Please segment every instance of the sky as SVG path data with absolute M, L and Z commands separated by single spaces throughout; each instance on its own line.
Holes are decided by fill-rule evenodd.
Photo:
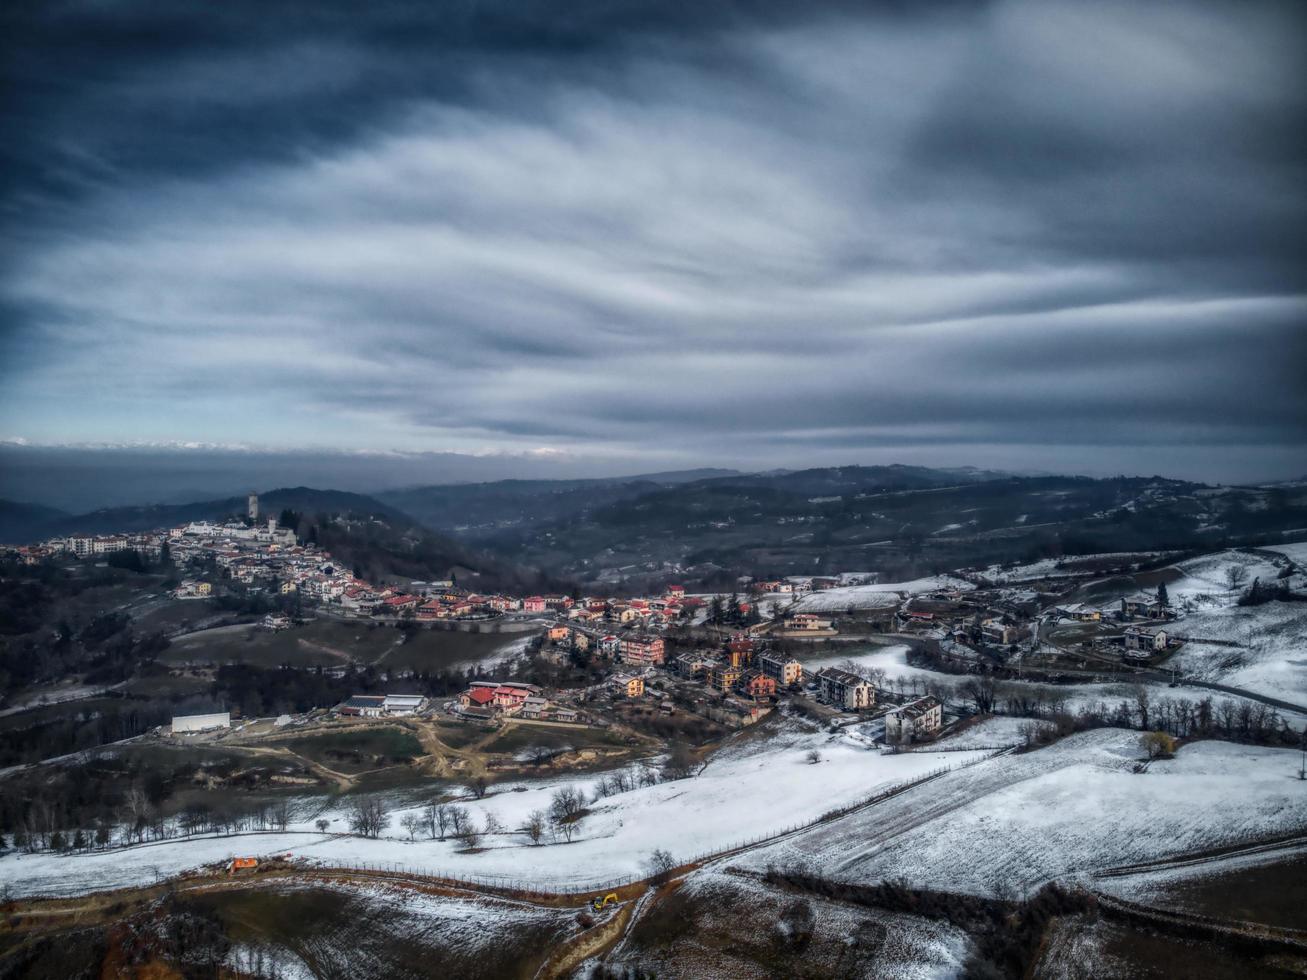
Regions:
M 7 3 L 0 12 L 0 440 L 39 445 L 196 444 L 308 450 L 385 450 L 520 460 L 525 474 L 541 459 L 576 461 L 571 473 L 720 465 L 744 468 L 890 462 L 1245 481 L 1307 474 L 1307 9 L 1301 3 L 669 3 L 664 0 L 306 3 L 49 2 Z

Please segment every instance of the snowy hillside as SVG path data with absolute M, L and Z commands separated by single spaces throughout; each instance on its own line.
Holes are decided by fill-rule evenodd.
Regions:
M 641 863 L 654 848 L 665 848 L 681 860 L 814 820 L 829 810 L 862 800 L 882 788 L 985 755 L 954 752 L 884 755 L 857 738 L 790 730 L 765 738 L 751 731 L 717 754 L 700 776 L 631 790 L 593 803 L 573 843 L 532 847 L 523 834 L 509 833 L 485 840 L 482 853 L 466 854 L 452 841 L 409 840 L 400 828 L 403 811 L 395 811 L 387 836 L 374 840 L 312 832 L 314 812 L 292 827 L 299 833 L 259 834 L 156 843 L 114 852 L 67 856 L 46 853 L 0 857 L 0 875 L 19 893 L 66 894 L 143 882 L 237 854 L 260 855 L 289 852 L 327 865 L 396 862 L 434 873 L 476 876 L 509 882 L 528 878 L 540 885 L 590 884 L 641 873 Z M 505 790 L 466 805 L 480 827 L 491 813 L 507 828 L 519 828 L 533 810 L 548 808 L 552 793 L 561 785 L 579 785 L 592 793 L 594 778 L 522 782 L 523 792 Z M 345 830 L 344 812 L 328 813 L 332 830 Z M 806 755 L 816 748 L 822 761 L 811 765 Z
M 838 612 L 850 609 L 874 609 L 895 606 L 905 597 L 945 589 L 971 590 L 976 587 L 965 580 L 949 575 L 939 575 L 903 582 L 856 586 L 840 587 L 813 593 L 799 600 L 795 607 L 798 612 Z
M 738 862 L 751 868 L 804 863 L 827 876 L 859 882 L 903 877 L 921 886 L 988 894 L 996 889 L 1027 890 L 1055 876 L 1068 876 L 1239 841 L 1248 837 L 1299 830 L 1307 823 L 1307 784 L 1292 778 L 1298 763 L 1297 752 L 1203 741 L 1184 747 L 1174 760 L 1153 762 L 1143 774 L 1132 771 L 1140 755 L 1138 733 L 1112 729 L 1080 734 L 1032 754 L 999 757 L 793 839 L 753 851 Z
M 1221 683 L 1307 706 L 1307 603 L 1272 602 L 1254 607 L 1229 606 L 1189 614 L 1176 628 L 1176 632 L 1190 638 L 1170 662 L 1187 677 Z

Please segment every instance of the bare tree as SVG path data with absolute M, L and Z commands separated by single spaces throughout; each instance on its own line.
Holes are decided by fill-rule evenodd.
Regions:
M 815 748 L 807 752 L 806 759 L 809 764 L 816 764 L 821 762 L 821 753 Z
M 669 852 L 663 849 L 655 849 L 644 863 L 650 882 L 656 885 L 662 884 L 669 880 L 676 866 L 675 860 Z
M 1226 582 L 1230 591 L 1234 591 L 1240 588 L 1246 581 L 1248 577 L 1248 572 L 1247 567 L 1240 565 L 1231 565 L 1226 570 Z
M 662 767 L 662 779 L 667 780 L 673 780 L 686 778 L 693 775 L 695 763 L 694 757 L 689 746 L 682 741 L 674 741 L 670 747 L 668 756 Z
M 315 821 L 315 825 L 319 832 L 326 832 L 330 823 L 327 819 L 321 818 Z
M 584 814 L 585 797 L 583 792 L 572 786 L 557 789 L 551 800 L 550 818 L 556 832 L 563 836 L 566 841 L 571 841 Z
M 419 831 L 423 829 L 423 819 L 417 812 L 407 812 L 401 819 L 401 825 L 408 835 L 410 840 L 414 839 Z
M 489 784 L 488 778 L 483 775 L 478 775 L 467 781 L 466 786 L 478 800 L 483 798 L 486 794 Z
M 459 806 L 449 805 L 442 808 L 446 814 L 450 834 L 457 839 L 463 838 L 471 826 L 471 819 L 466 809 Z M 444 833 L 442 828 L 442 840 Z
M 970 678 L 963 686 L 962 691 L 972 702 L 977 713 L 987 713 L 992 712 L 996 698 L 996 688 L 992 677 L 983 676 Z
M 291 814 L 291 810 L 289 801 L 283 798 L 278 800 L 272 804 L 269 814 L 269 820 L 274 825 L 277 830 L 284 831 L 289 823 Z
M 492 835 L 498 835 L 504 833 L 505 829 L 504 825 L 494 812 L 487 812 L 485 815 L 484 832 L 487 836 Z
M 349 810 L 348 817 L 351 830 L 355 833 L 365 837 L 377 838 L 389 825 L 390 817 L 382 800 L 374 798 L 356 800 Z
M 548 816 L 543 810 L 537 809 L 530 813 L 522 828 L 523 832 L 528 836 L 533 845 L 539 846 L 547 828 Z

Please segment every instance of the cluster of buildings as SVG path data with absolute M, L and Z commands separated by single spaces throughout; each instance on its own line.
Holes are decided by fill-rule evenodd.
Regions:
M 551 702 L 537 685 L 515 682 L 487 680 L 473 682 L 458 697 L 459 713 L 469 717 L 487 719 L 498 717 L 517 716 L 527 719 L 574 723 L 580 720 L 580 714 L 576 709 Z
M 104 535 L 72 535 L 48 539 L 40 544 L 21 546 L 15 549 L 19 559 L 29 564 L 35 564 L 44 559 L 71 556 L 79 558 L 92 558 L 130 550 L 139 551 L 144 558 L 158 560 L 165 534 L 157 532 Z
M 759 641 L 745 634 L 735 634 L 719 652 L 694 652 L 679 655 L 672 666 L 680 676 L 700 681 L 710 690 L 723 695 L 737 695 L 755 702 L 774 697 L 782 690 L 796 687 L 803 682 L 803 668 L 799 661 L 775 651 L 761 646 Z

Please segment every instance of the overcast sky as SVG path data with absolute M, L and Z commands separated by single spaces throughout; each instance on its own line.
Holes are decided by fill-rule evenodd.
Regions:
M 3 5 L 3 251 L 0 275 L 0 438 L 45 443 L 193 441 L 291 447 L 567 454 L 629 470 L 690 465 L 783 466 L 893 461 L 1243 480 L 1307 473 L 1307 77 L 1307 5 L 1014 3 L 966 4 L 671 3 L 666 0 L 415 2 L 198 4 L 52 1 Z

